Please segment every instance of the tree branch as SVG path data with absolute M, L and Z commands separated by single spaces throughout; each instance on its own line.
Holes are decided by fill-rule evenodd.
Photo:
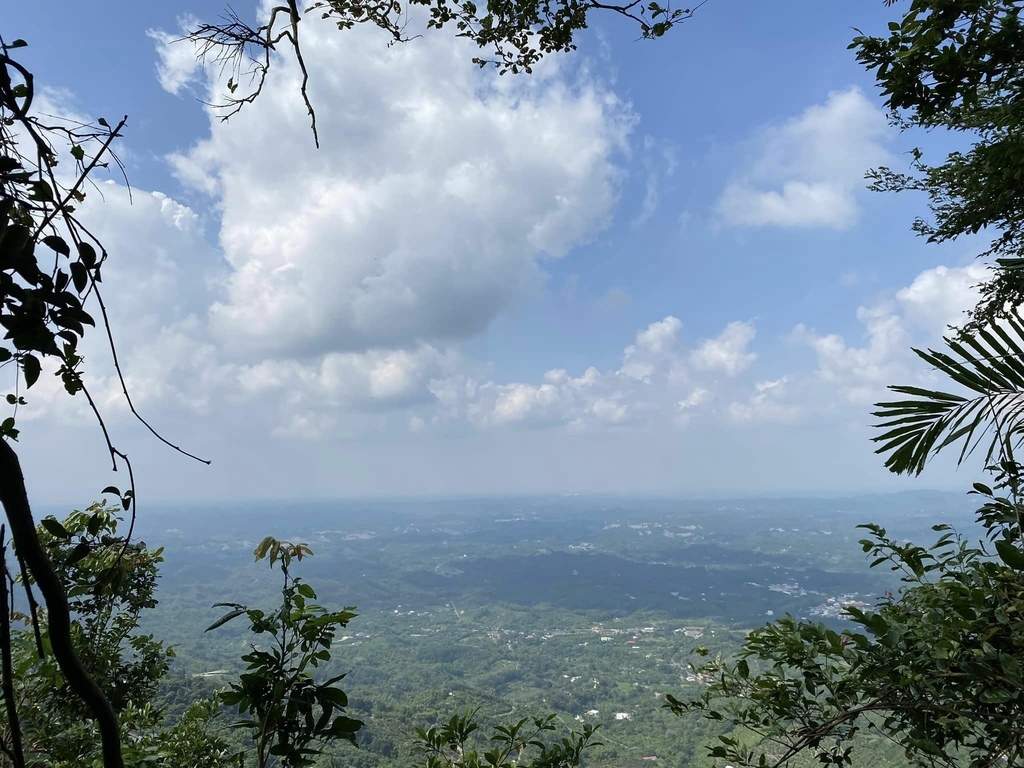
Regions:
M 69 686 L 79 697 L 97 722 L 101 737 L 104 768 L 124 768 L 120 745 L 120 731 L 116 714 L 103 692 L 82 665 L 74 649 L 71 637 L 70 611 L 64 587 L 49 561 L 39 541 L 32 516 L 20 463 L 16 453 L 7 441 L 0 440 L 0 501 L 6 513 L 15 547 L 24 560 L 46 603 L 50 639 L 54 656 Z

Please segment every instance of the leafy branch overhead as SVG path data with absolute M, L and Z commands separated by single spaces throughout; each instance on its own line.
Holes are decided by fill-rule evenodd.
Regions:
M 707 0 L 683 8 L 674 7 L 671 0 L 631 0 L 622 4 L 597 0 L 489 0 L 480 6 L 472 0 L 410 0 L 407 7 L 397 0 L 317 0 L 301 11 L 296 0 L 286 0 L 286 4 L 271 7 L 265 20 L 254 25 L 242 20 L 230 7 L 217 22 L 199 24 L 187 34 L 201 60 L 210 61 L 231 73 L 226 85 L 228 91 L 222 102 L 211 105 L 222 110 L 225 121 L 259 97 L 273 62 L 272 54 L 285 46 L 294 57 L 301 73 L 300 92 L 309 115 L 314 141 L 319 146 L 316 116 L 308 91 L 309 73 L 304 59 L 300 35 L 300 24 L 308 13 L 335 24 L 342 31 L 367 23 L 384 31 L 392 44 L 405 43 L 419 36 L 410 32 L 415 6 L 423 7 L 427 17 L 425 31 L 440 30 L 454 24 L 455 36 L 471 40 L 484 52 L 471 60 L 480 67 L 493 66 L 501 73 L 528 73 L 547 54 L 576 50 L 576 34 L 587 28 L 591 11 L 608 11 L 635 23 L 642 39 L 657 39 L 692 16 Z

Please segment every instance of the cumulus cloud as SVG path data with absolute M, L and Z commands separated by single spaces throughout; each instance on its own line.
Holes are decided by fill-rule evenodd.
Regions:
M 818 366 L 815 376 L 826 385 L 829 392 L 849 404 L 866 405 L 877 401 L 885 395 L 887 386 L 893 384 L 929 385 L 932 374 L 912 353 L 911 346 L 934 346 L 940 342 L 949 325 L 962 322 L 966 310 L 974 306 L 978 299 L 977 283 L 987 274 L 984 267 L 973 264 L 956 268 L 941 266 L 921 272 L 910 285 L 898 290 L 889 298 L 872 305 L 858 308 L 857 318 L 862 327 L 863 341 L 850 341 L 838 334 L 819 334 L 801 325 L 794 330 L 793 338 L 810 346 L 816 354 Z
M 615 160 L 624 150 L 636 119 L 629 106 L 589 75 L 570 72 L 554 59 L 530 79 L 504 79 L 470 65 L 471 47 L 434 36 L 390 48 L 376 31 L 364 27 L 339 35 L 333 25 L 309 16 L 304 23 L 304 57 L 315 78 L 310 84 L 323 148 L 314 149 L 298 93 L 298 74 L 291 62 L 281 60 L 258 101 L 224 124 L 212 119 L 210 137 L 174 159 L 180 178 L 215 197 L 222 212 L 220 242 L 230 269 L 210 314 L 213 331 L 237 348 L 265 354 L 303 355 L 461 341 L 482 332 L 496 318 L 542 284 L 546 262 L 589 240 L 609 223 L 623 173 Z
M 156 42 L 156 48 L 159 60 L 157 64 L 157 75 L 161 87 L 170 94 L 177 95 L 188 85 L 194 82 L 199 76 L 203 67 L 197 56 L 197 50 L 195 45 L 184 39 L 190 29 L 195 28 L 199 22 L 194 16 L 183 16 L 178 19 L 179 30 L 175 33 L 153 29 L 147 30 L 146 35 Z
M 536 426 L 562 425 L 582 420 L 588 413 L 607 423 L 625 420 L 626 410 L 616 407 L 617 394 L 609 391 L 606 378 L 592 366 L 577 377 L 570 376 L 564 369 L 553 369 L 544 374 L 542 382 L 537 384 L 517 382 L 510 383 L 482 382 L 462 373 L 430 382 L 430 390 L 438 404 L 435 422 L 447 420 L 465 421 L 478 427 L 499 427 L 520 424 Z
M 715 207 L 722 225 L 735 227 L 820 227 L 843 230 L 853 225 L 858 217 L 857 192 L 868 169 L 887 160 L 888 153 L 885 147 L 887 128 L 884 114 L 856 88 L 829 93 L 826 103 L 809 107 L 799 116 L 777 126 L 766 127 L 752 142 L 754 158 L 748 167 L 727 184 Z
M 250 366 L 238 366 L 234 370 L 239 391 L 249 396 L 267 396 L 278 405 L 279 421 L 276 434 L 316 437 L 329 433 L 340 420 L 351 414 L 405 408 L 430 401 L 429 381 L 448 373 L 456 366 L 457 356 L 453 353 L 444 353 L 428 344 L 412 350 L 376 349 L 358 353 L 329 353 L 313 363 L 272 359 Z
M 539 383 L 481 381 L 461 374 L 431 383 L 431 390 L 439 405 L 435 421 L 464 421 L 483 429 L 517 425 L 562 426 L 577 430 L 613 427 L 630 424 L 689 423 L 725 386 L 705 377 L 721 372 L 733 377 L 756 359 L 746 348 L 755 335 L 751 323 L 730 323 L 719 335 L 690 350 L 681 342 L 682 323 L 675 316 L 667 316 L 638 331 L 632 344 L 623 349 L 621 365 L 615 369 L 602 371 L 592 365 L 577 377 L 560 368 L 547 371 Z
M 628 378 L 649 382 L 652 375 L 660 364 L 672 359 L 671 353 L 675 348 L 678 335 L 682 328 L 681 320 L 673 316 L 668 316 L 662 320 L 652 323 L 645 329 L 637 333 L 635 343 L 625 348 L 623 363 L 619 373 Z
M 940 266 L 921 272 L 911 284 L 896 292 L 896 298 L 910 321 L 936 336 L 944 334 L 950 326 L 962 325 L 966 320 L 965 312 L 976 305 L 979 299 L 978 284 L 989 277 L 991 271 L 984 265 L 977 263 L 963 267 L 955 268 Z
M 902 316 L 883 305 L 875 307 L 859 307 L 856 316 L 865 329 L 866 344 L 859 346 L 849 343 L 839 334 L 818 335 L 799 325 L 795 331 L 795 336 L 804 340 L 817 353 L 819 378 L 833 386 L 838 396 L 853 404 L 870 404 L 905 371 L 909 353 L 909 336 Z
M 630 107 L 598 81 L 558 60 L 543 64 L 532 78 L 503 79 L 471 65 L 472 48 L 437 36 L 392 48 L 372 29 L 356 29 L 340 37 L 332 25 L 311 17 L 304 24 L 304 56 L 317 77 L 311 86 L 324 149 L 314 150 L 298 92 L 298 74 L 290 61 L 278 61 L 260 99 L 225 125 L 211 112 L 209 137 L 170 159 L 179 178 L 210 201 L 190 208 L 159 192 L 137 190 L 131 211 L 124 187 L 104 184 L 104 203 L 89 212 L 97 232 L 116 256 L 104 273 L 121 360 L 137 405 L 253 414 L 269 433 L 311 439 L 328 435 L 361 418 L 368 423 L 396 411 L 411 432 L 421 432 L 449 410 L 478 425 L 560 422 L 567 408 L 596 423 L 622 423 L 630 410 L 612 390 L 584 396 L 596 370 L 574 377 L 553 372 L 538 386 L 486 382 L 459 352 L 460 343 L 483 332 L 494 319 L 544 283 L 546 260 L 559 258 L 608 226 L 624 173 L 619 166 L 636 119 Z M 197 67 L 192 44 L 179 42 L 179 32 L 149 31 L 158 48 L 158 80 L 172 94 L 191 86 L 216 102 L 225 76 Z M 90 356 L 94 394 L 115 418 L 126 411 L 116 378 L 98 348 Z M 42 385 L 35 390 L 40 412 L 70 419 L 82 409 L 54 410 L 60 387 L 44 393 Z M 621 307 L 630 296 L 613 288 L 602 304 Z
M 756 354 L 747 351 L 747 347 L 754 338 L 756 333 L 752 323 L 735 321 L 728 324 L 719 336 L 706 341 L 690 355 L 692 363 L 698 369 L 722 372 L 729 376 L 734 376 L 747 368 L 756 358 Z

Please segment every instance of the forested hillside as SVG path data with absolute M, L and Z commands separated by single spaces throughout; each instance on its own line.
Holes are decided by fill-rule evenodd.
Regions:
M 704 683 L 691 669 L 697 644 L 727 654 L 736 651 L 749 628 L 785 612 L 842 626 L 841 605 L 853 601 L 868 603 L 896 581 L 890 574 L 866 572 L 856 522 L 865 517 L 891 522 L 906 537 L 926 536 L 933 513 L 963 522 L 971 504 L 960 495 L 930 495 L 823 499 L 659 500 L 600 498 L 518 498 L 423 502 L 338 502 L 300 506 L 289 504 L 160 511 L 148 520 L 140 535 L 167 543 L 158 596 L 162 602 L 144 622 L 145 629 L 175 644 L 177 655 L 157 697 L 173 716 L 238 672 L 247 634 L 238 626 L 202 632 L 220 613 L 206 604 L 215 587 L 218 600 L 256 605 L 274 602 L 273 574 L 253 564 L 247 534 L 255 519 L 273 529 L 285 513 L 297 522 L 281 533 L 310 543 L 316 554 L 300 568 L 325 604 L 357 606 L 359 615 L 339 639 L 330 672 L 344 672 L 351 714 L 365 721 L 358 752 L 343 747 L 337 754 L 347 765 L 415 765 L 412 724 L 423 727 L 451 714 L 475 710 L 482 722 L 499 722 L 538 712 L 557 712 L 564 724 L 601 723 L 600 746 L 590 751 L 590 765 L 641 765 L 647 757 L 678 767 L 710 765 L 703 748 L 719 730 L 693 716 L 681 720 L 663 708 L 667 692 L 680 697 L 696 694 Z M 882 743 L 864 753 L 863 764 L 903 764 L 899 752 Z M 194 543 L 182 533 L 194 514 L 209 520 L 209 535 Z

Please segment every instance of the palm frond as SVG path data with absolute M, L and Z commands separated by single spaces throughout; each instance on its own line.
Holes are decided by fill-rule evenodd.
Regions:
M 909 386 L 890 386 L 890 390 L 911 399 L 877 403 L 874 415 L 882 420 L 874 426 L 884 432 L 871 439 L 881 444 L 876 453 L 886 455 L 886 467 L 896 473 L 919 474 L 932 456 L 950 446 L 959 445 L 958 465 L 985 443 L 986 464 L 997 454 L 1001 444 L 1024 435 L 1024 318 L 1016 313 L 999 323 L 959 337 L 945 339 L 946 351 L 913 349 L 918 356 L 969 392 L 967 396 Z

